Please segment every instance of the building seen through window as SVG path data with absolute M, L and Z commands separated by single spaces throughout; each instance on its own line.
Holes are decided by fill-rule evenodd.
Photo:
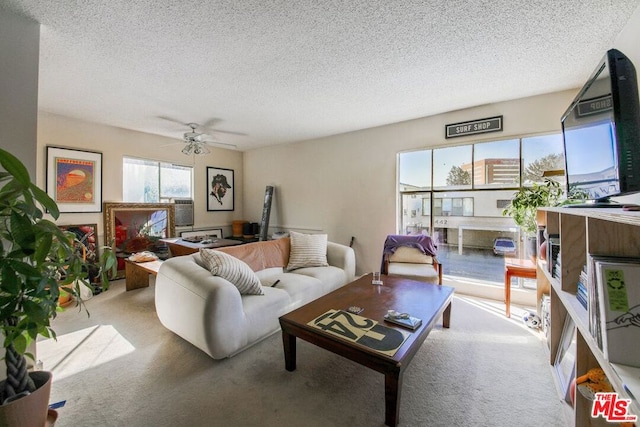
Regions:
M 522 257 L 522 234 L 511 218 L 501 214 L 519 187 L 543 182 L 543 171 L 563 169 L 563 150 L 561 133 L 520 138 L 404 152 L 398 154 L 398 194 L 400 207 L 397 232 L 401 234 L 422 233 L 431 235 L 437 243 L 440 257 L 449 257 L 444 274 L 478 279 L 502 286 L 503 280 L 503 260 L 493 252 L 494 241 L 500 238 L 512 239 L 518 247 L 517 257 Z M 457 257 L 462 257 L 459 262 L 450 262 Z M 558 180 L 565 186 L 561 175 Z

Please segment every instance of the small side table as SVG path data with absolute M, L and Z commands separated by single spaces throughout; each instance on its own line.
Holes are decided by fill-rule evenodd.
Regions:
M 151 274 L 156 275 L 163 261 L 159 260 L 138 263 L 125 259 L 125 279 L 126 291 L 137 289 L 149 286 L 149 275 Z
M 526 259 L 505 258 L 505 293 L 506 317 L 510 317 L 510 310 L 511 278 L 515 277 L 536 279 L 536 264 L 530 260 Z

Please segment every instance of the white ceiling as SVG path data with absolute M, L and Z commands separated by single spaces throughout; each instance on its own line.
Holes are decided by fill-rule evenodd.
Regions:
M 41 110 L 88 121 L 177 138 L 189 128 L 178 123 L 213 123 L 215 128 L 245 135 L 211 133 L 222 141 L 237 145 L 241 150 L 332 135 L 427 116 L 468 107 L 580 87 L 631 16 L 640 0 L 404 0 L 330 0 L 229 0 L 85 0 L 81 1 L 1 0 L 0 11 L 7 9 L 42 23 L 39 101 Z

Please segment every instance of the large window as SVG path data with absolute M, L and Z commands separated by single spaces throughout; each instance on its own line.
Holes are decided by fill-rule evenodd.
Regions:
M 477 279 L 498 285 L 503 283 L 503 259 L 494 255 L 493 246 L 497 238 L 507 238 L 519 243 L 521 235 L 512 219 L 501 214 L 519 187 L 544 181 L 543 172 L 563 170 L 563 156 L 562 135 L 554 134 L 476 143 L 398 153 L 398 193 L 400 206 L 398 232 L 403 234 L 412 233 L 425 233 L 431 235 L 438 245 L 439 256 L 447 263 L 446 274 Z M 563 176 L 555 176 L 558 180 L 563 181 Z
M 418 151 L 405 152 L 399 154 L 399 161 L 400 165 L 399 172 L 399 185 L 400 191 L 431 190 L 431 175 L 432 165 L 431 150 L 420 150 Z
M 506 188 L 517 186 L 520 180 L 520 166 L 519 139 L 508 140 L 475 144 L 474 146 L 473 175 L 474 188 Z
M 152 203 L 169 202 L 175 198 L 193 198 L 193 168 L 191 167 L 144 159 L 124 157 L 123 162 L 123 197 L 125 202 Z
M 562 134 L 554 134 L 552 135 L 539 136 L 524 138 L 522 140 L 522 155 L 523 171 L 522 175 L 523 185 L 530 185 L 533 183 L 543 181 L 543 172 L 548 171 L 559 171 L 564 169 L 564 158 Z
M 465 169 L 465 165 L 470 165 L 472 161 L 472 145 L 465 145 L 467 146 L 448 147 L 433 150 L 433 185 L 434 189 L 458 189 L 471 188 L 472 180 L 472 174 L 470 170 Z

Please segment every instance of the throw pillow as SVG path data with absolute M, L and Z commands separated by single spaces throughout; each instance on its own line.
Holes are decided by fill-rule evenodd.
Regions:
M 292 270 L 305 267 L 309 267 L 328 266 L 327 257 L 327 234 L 311 234 L 313 235 L 299 233 L 291 231 L 290 234 L 290 241 L 291 247 L 289 261 L 287 266 L 287 270 Z
M 199 249 L 203 262 L 212 274 L 224 278 L 236 286 L 241 294 L 246 295 L 263 295 L 261 284 L 257 276 L 246 263 L 239 259 L 220 251 L 209 249 Z

